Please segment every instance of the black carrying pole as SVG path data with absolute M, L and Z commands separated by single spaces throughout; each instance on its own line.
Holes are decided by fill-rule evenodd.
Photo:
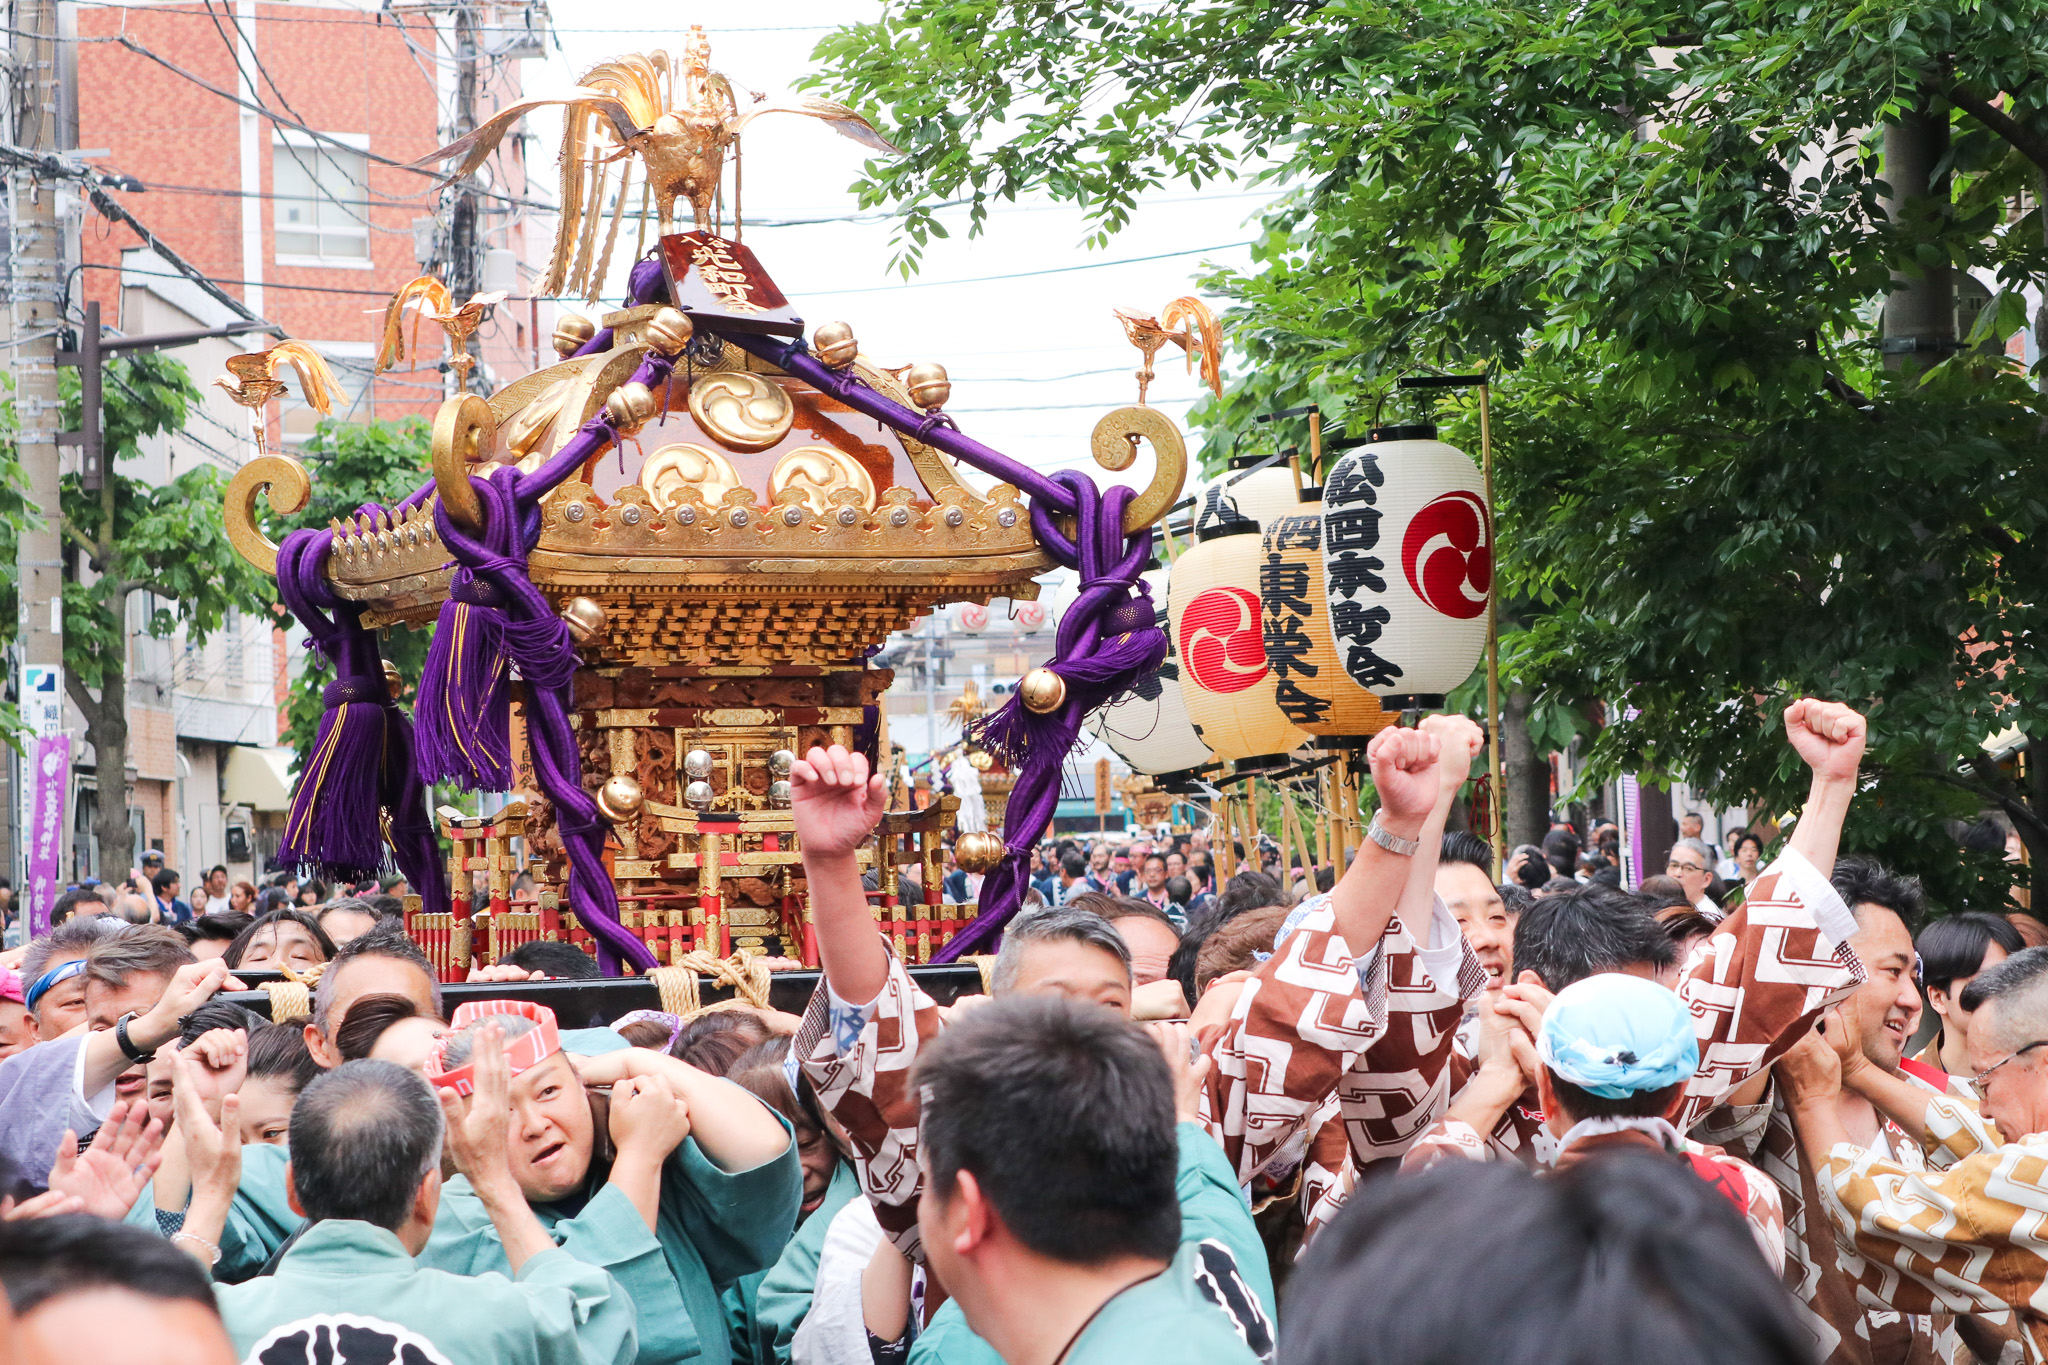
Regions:
M 657 984 L 643 977 L 508 982 L 451 983 L 441 986 L 444 1008 L 450 1012 L 465 1002 L 484 1000 L 514 1000 L 544 1005 L 553 1009 L 562 1028 L 600 1027 L 634 1010 L 663 1008 Z M 949 1005 L 962 996 L 983 993 L 979 969 L 969 962 L 907 968 L 912 980 L 939 1005 Z M 823 974 L 818 970 L 774 972 L 770 987 L 770 1007 L 802 1016 Z M 255 971 L 235 973 L 238 980 L 260 988 L 242 992 L 224 992 L 214 998 L 242 1006 L 268 1018 L 271 998 L 260 984 L 283 979 L 281 973 Z M 707 1003 L 734 997 L 732 988 L 706 976 L 699 976 L 700 999 Z

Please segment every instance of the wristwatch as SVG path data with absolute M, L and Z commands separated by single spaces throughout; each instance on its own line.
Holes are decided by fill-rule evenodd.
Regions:
M 1383 828 L 1376 812 L 1367 830 L 1367 837 L 1387 851 L 1398 856 L 1411 857 L 1418 853 L 1422 845 L 1420 840 L 1400 837 Z
M 132 1038 L 129 1031 L 130 1023 L 138 1016 L 132 1011 L 120 1017 L 114 1029 L 117 1044 L 124 1055 L 134 1062 L 147 1064 L 155 1057 L 155 1049 L 142 1049 Z

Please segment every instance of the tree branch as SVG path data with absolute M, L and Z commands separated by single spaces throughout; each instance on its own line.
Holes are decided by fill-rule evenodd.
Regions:
M 1952 83 L 1945 93 L 1951 102 L 1971 115 L 2041 169 L 2048 172 L 2048 138 L 2031 132 L 1989 100 L 1974 94 L 1958 82 Z
M 104 724 L 106 717 L 101 702 L 91 696 L 77 671 L 65 669 L 66 694 L 85 718 L 89 732 L 98 729 Z

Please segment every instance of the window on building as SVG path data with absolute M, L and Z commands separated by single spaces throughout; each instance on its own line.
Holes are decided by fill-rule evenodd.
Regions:
M 278 132 L 273 145 L 273 187 L 275 210 L 276 252 L 279 262 L 368 266 L 369 254 L 366 157 L 359 152 L 316 141 L 303 135 Z

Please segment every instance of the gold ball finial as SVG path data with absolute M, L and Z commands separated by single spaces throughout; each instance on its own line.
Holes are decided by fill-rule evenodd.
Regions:
M 568 314 L 559 320 L 552 339 L 553 346 L 559 357 L 567 358 L 587 343 L 596 333 L 596 325 L 588 319 L 578 314 Z
M 921 362 L 911 366 L 906 375 L 906 381 L 911 400 L 919 407 L 929 410 L 943 407 L 950 397 L 950 382 L 945 367 L 935 362 Z
M 955 860 L 960 868 L 969 874 L 985 874 L 992 871 L 1001 861 L 1006 849 L 1003 842 L 993 834 L 985 832 L 967 832 L 958 836 L 954 845 Z
M 689 316 L 674 307 L 662 307 L 646 324 L 644 334 L 650 346 L 662 355 L 671 356 L 678 354 L 688 345 L 694 334 L 694 325 Z
M 394 664 L 389 659 L 382 661 L 382 669 L 388 693 L 392 699 L 399 700 L 403 698 L 405 690 L 405 683 L 402 675 Z
M 844 322 L 832 322 L 819 325 L 813 333 L 812 343 L 814 352 L 821 362 L 834 369 L 842 369 L 852 364 L 858 353 L 858 342 L 850 325 Z
M 700 780 L 688 783 L 683 792 L 685 803 L 695 810 L 702 811 L 710 808 L 715 798 L 714 790 L 709 782 Z
M 1048 714 L 1057 710 L 1064 704 L 1066 697 L 1066 684 L 1060 676 L 1048 668 L 1038 667 L 1026 674 L 1019 684 L 1019 693 L 1027 709 L 1038 714 Z
M 657 401 L 651 389 L 646 385 L 636 381 L 622 385 L 607 398 L 604 406 L 621 436 L 639 431 L 656 412 Z
M 607 780 L 600 789 L 596 799 L 601 812 L 610 820 L 615 822 L 627 819 L 638 813 L 644 804 L 644 793 L 639 783 L 632 776 L 616 775 Z
M 565 603 L 560 612 L 576 645 L 586 646 L 602 639 L 608 620 L 608 613 L 602 605 L 587 596 L 575 596 Z

